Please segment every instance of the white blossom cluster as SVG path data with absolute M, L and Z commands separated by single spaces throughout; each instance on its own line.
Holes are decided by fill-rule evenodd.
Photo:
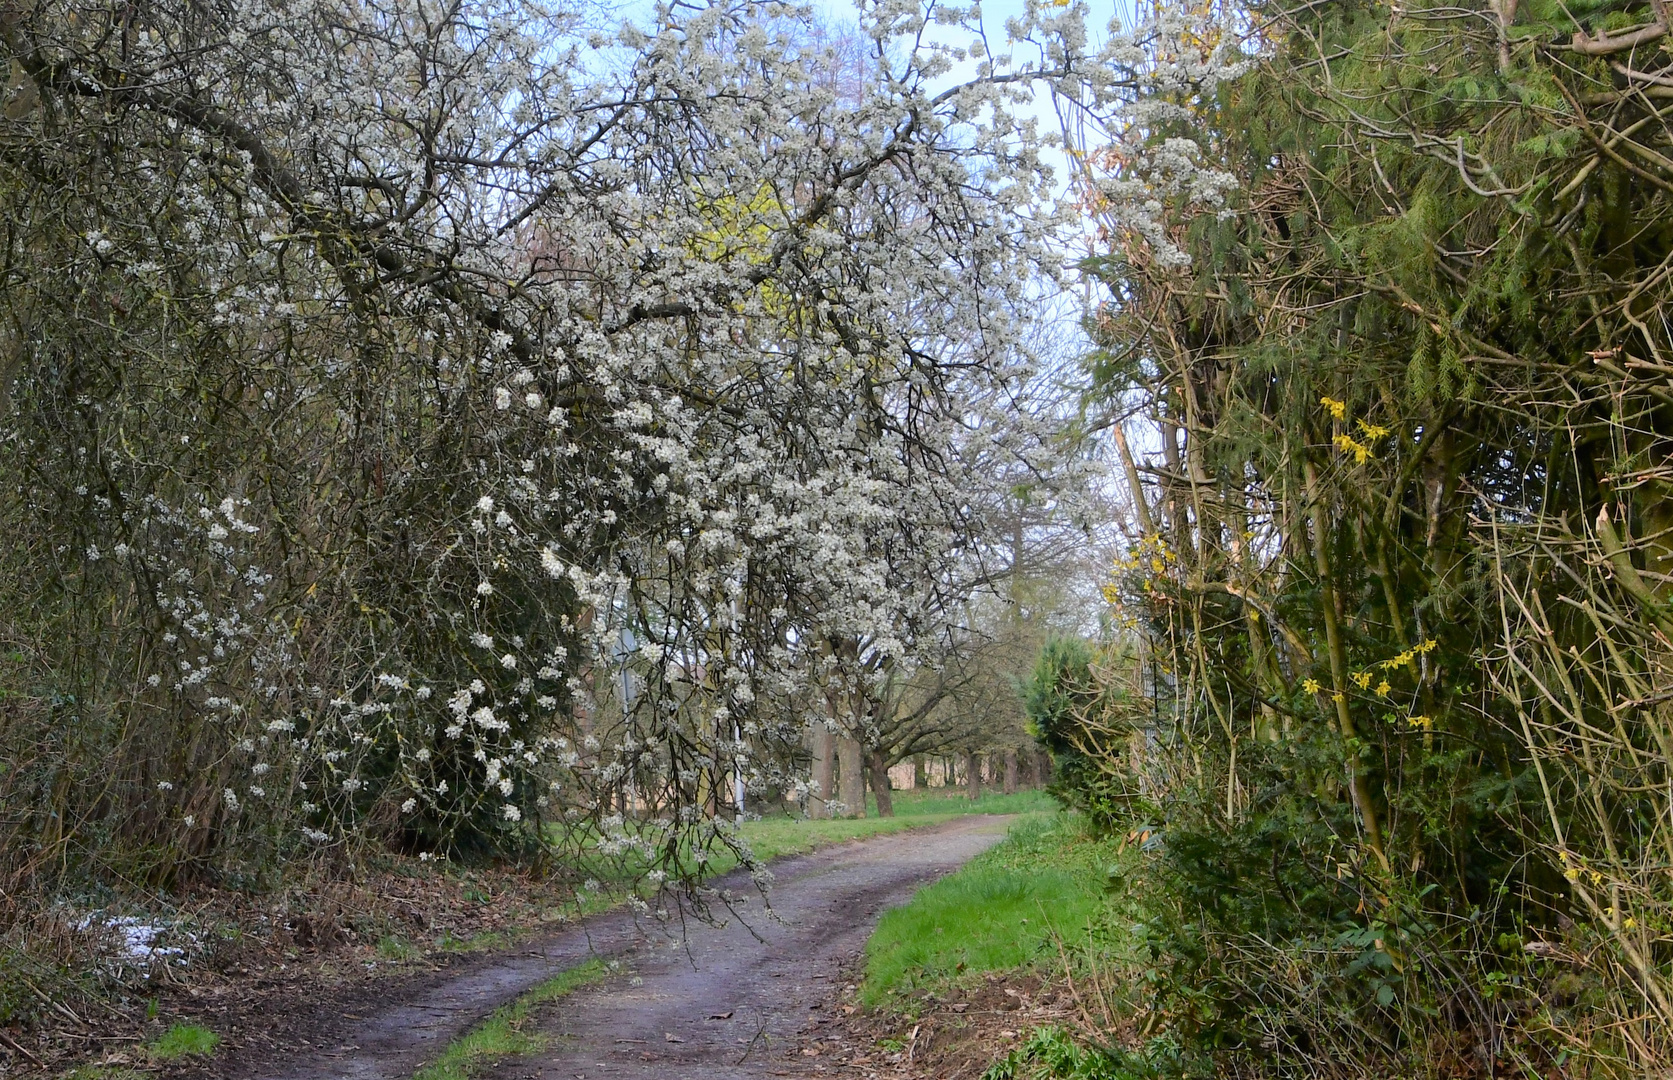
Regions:
M 1139 6 L 1140 20 L 1130 32 L 1112 22 L 1099 53 L 1098 78 L 1065 81 L 1058 86 L 1067 143 L 1077 168 L 1075 179 L 1091 219 L 1099 223 L 1100 233 L 1092 238 L 1095 250 L 1131 243 L 1143 245 L 1158 266 L 1180 268 L 1191 262 L 1179 239 L 1179 232 L 1199 213 L 1225 214 L 1237 183 L 1231 171 L 1217 167 L 1195 136 L 1224 86 L 1247 71 L 1251 58 L 1232 4 L 1179 4 L 1169 0 L 1157 0 Z

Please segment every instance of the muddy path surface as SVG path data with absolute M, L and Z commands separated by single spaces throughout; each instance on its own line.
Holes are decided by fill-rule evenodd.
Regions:
M 728 875 L 715 885 L 737 896 L 737 915 L 716 926 L 693 922 L 671 930 L 620 911 L 593 918 L 561 933 L 527 943 L 518 953 L 488 956 L 402 988 L 399 996 L 315 1015 L 297 1029 L 291 1052 L 269 1060 L 222 1063 L 248 1080 L 405 1080 L 448 1043 L 498 1007 L 560 972 L 596 957 L 619 961 L 617 973 L 562 1000 L 541 1015 L 549 1047 L 536 1057 L 502 1062 L 490 1074 L 507 1080 L 700 1077 L 721 1080 L 789 1075 L 788 1053 L 817 1011 L 835 1007 L 842 988 L 842 967 L 863 945 L 883 910 L 905 902 L 917 888 L 945 874 L 1002 839 L 1011 818 L 985 815 L 854 842 L 775 862 L 770 916 L 744 875 Z

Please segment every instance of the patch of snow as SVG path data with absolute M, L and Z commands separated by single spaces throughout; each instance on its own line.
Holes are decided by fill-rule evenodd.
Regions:
M 85 931 L 107 931 L 117 946 L 117 950 L 124 959 L 140 963 L 150 963 L 161 959 L 184 963 L 188 946 L 196 945 L 198 940 L 196 936 L 175 926 L 153 922 L 134 916 L 109 916 L 102 913 L 93 913 L 80 920 L 76 928 Z M 162 941 L 172 937 L 182 945 L 163 945 Z

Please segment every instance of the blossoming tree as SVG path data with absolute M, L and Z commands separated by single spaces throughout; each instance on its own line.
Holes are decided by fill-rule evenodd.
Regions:
M 820 642 L 866 641 L 882 672 L 927 638 L 980 520 L 960 490 L 975 476 L 970 434 L 1017 430 L 1003 393 L 1029 362 L 1016 328 L 1053 264 L 1056 214 L 1022 98 L 1047 87 L 1111 108 L 1156 79 L 1132 35 L 1091 42 L 1080 5 L 1035 8 L 990 42 L 975 11 L 890 0 L 860 10 L 861 67 L 815 32 L 808 11 L 775 4 L 667 5 L 612 30 L 595 29 L 583 8 L 525 0 L 296 0 L 197 5 L 47 1 L 0 11 L 7 78 L 0 127 L 7 269 L 0 276 L 0 448 L 3 623 L 20 686 L 1 733 L 15 766 L 0 779 L 18 874 L 93 853 L 160 882 L 229 857 L 267 857 L 370 833 L 430 851 L 583 837 L 682 873 L 680 832 L 726 842 L 710 814 L 733 784 L 766 784 L 806 725 L 807 681 L 825 677 Z M 624 827 L 623 808 L 639 808 L 665 829 Z

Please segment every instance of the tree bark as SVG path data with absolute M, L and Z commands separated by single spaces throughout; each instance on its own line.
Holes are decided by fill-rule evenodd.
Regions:
M 1007 795 L 1015 794 L 1018 789 L 1018 764 L 1017 751 L 1013 748 L 1005 750 L 1004 757 L 1003 791 Z
M 835 758 L 834 735 L 822 724 L 815 724 L 811 730 L 810 741 L 813 759 L 810 781 L 813 789 L 809 797 L 807 811 L 809 818 L 823 819 L 831 816 L 827 803 L 832 799 L 835 776 Z
M 841 800 L 846 806 L 846 816 L 864 818 L 866 810 L 864 768 L 862 748 L 859 741 L 847 736 L 841 736 L 836 739 L 839 776 L 837 781 L 841 795 Z
M 913 756 L 913 789 L 927 789 L 929 785 L 926 757 L 922 753 Z
M 878 817 L 883 818 L 894 817 L 888 763 L 881 750 L 873 750 L 868 754 L 870 785 L 876 800 Z
M 980 761 L 976 752 L 972 751 L 966 754 L 966 778 L 969 798 L 973 801 L 979 799 L 981 792 L 981 774 Z

